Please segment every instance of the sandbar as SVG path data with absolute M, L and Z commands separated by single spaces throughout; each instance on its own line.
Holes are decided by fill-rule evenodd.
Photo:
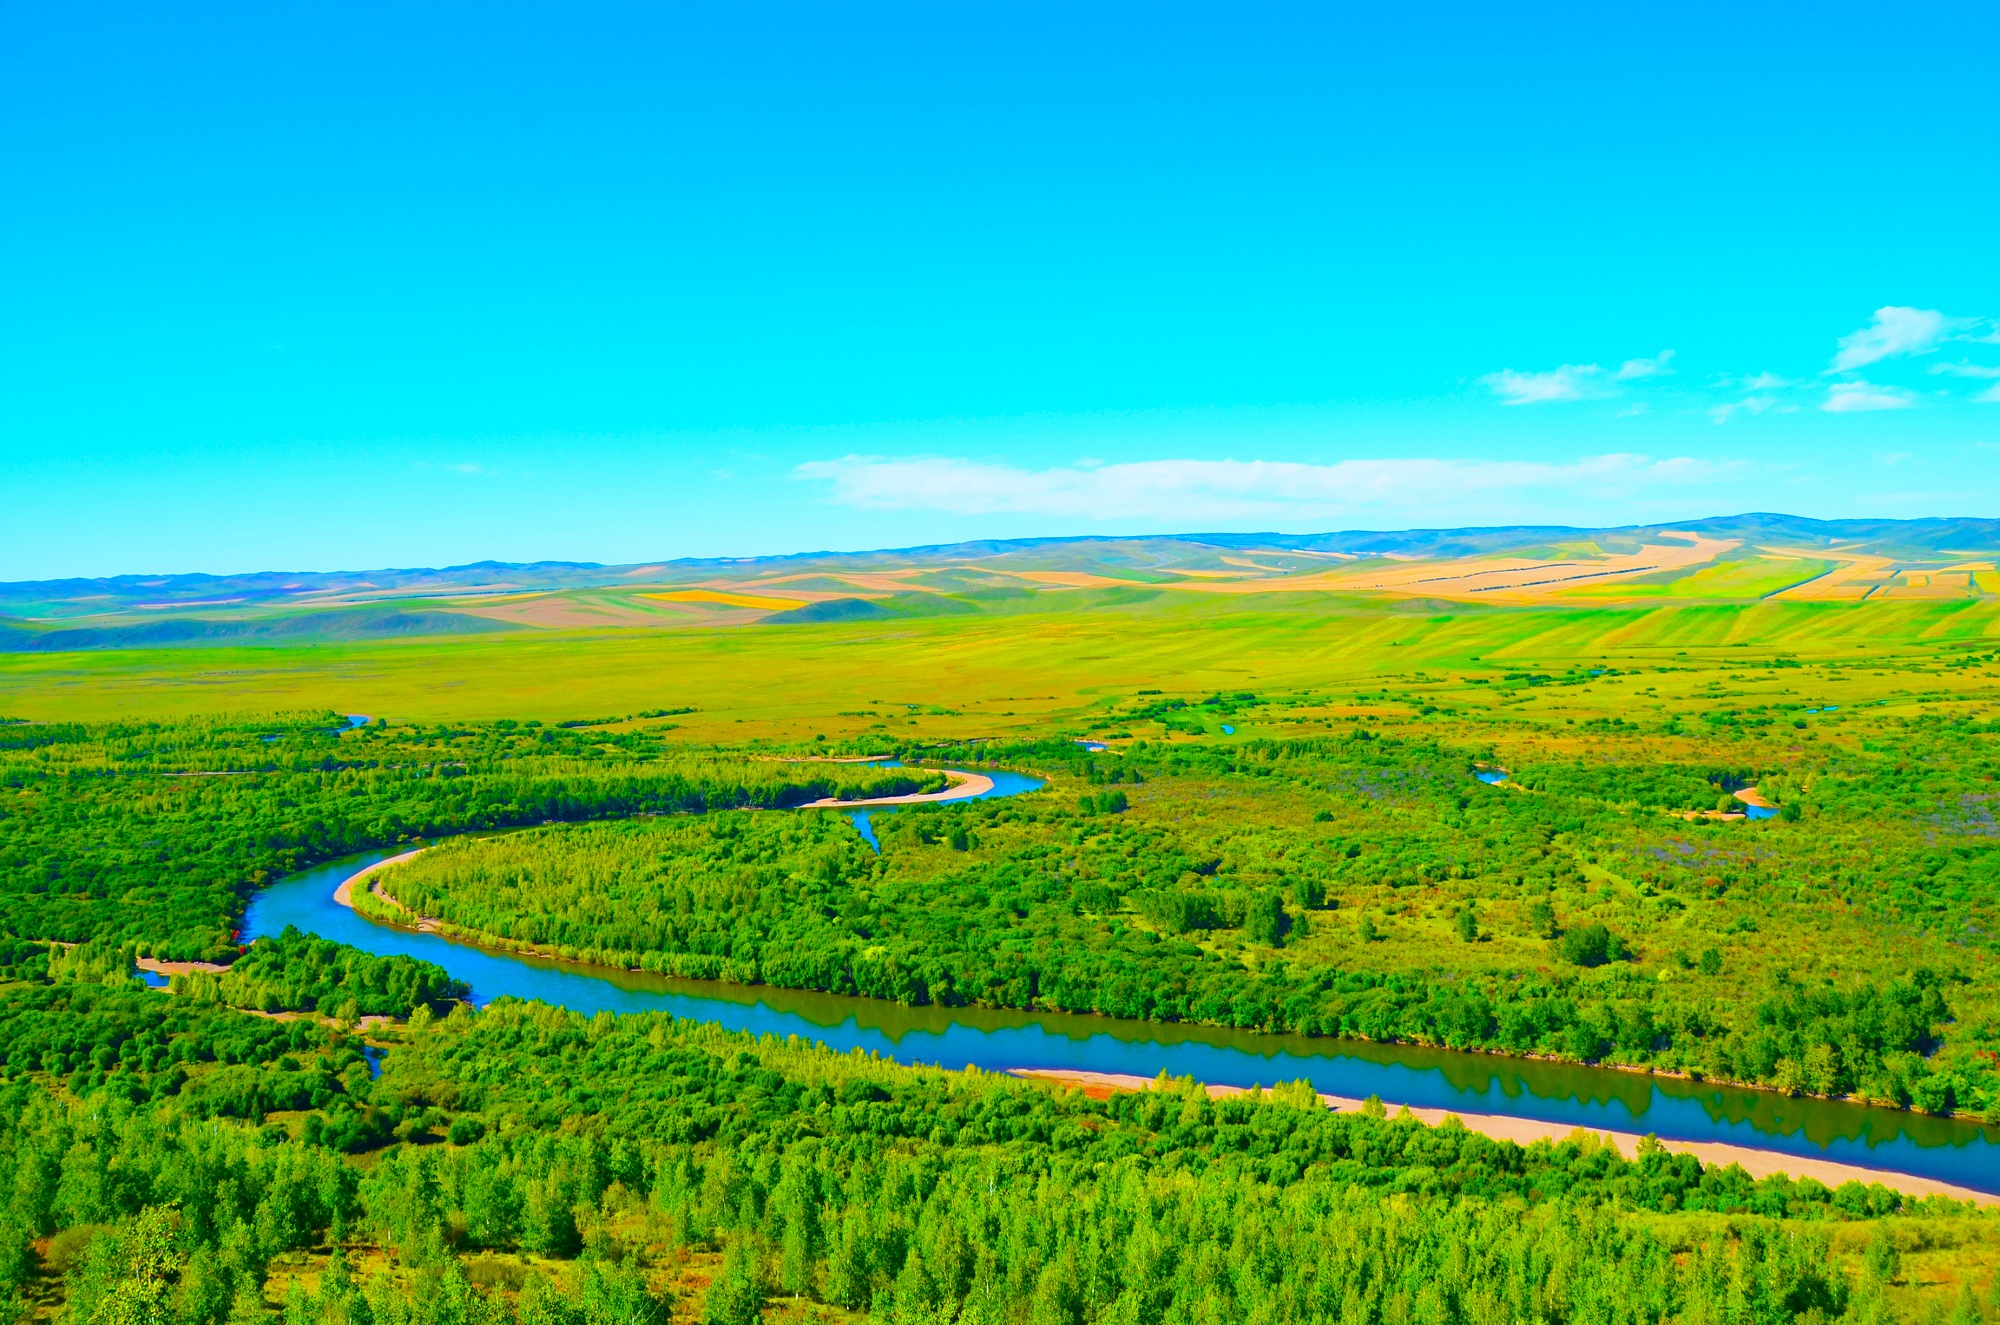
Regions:
M 183 962 L 158 960 L 150 957 L 136 958 L 134 964 L 138 969 L 166 976 L 197 972 L 220 973 L 229 970 L 228 965 L 191 961 Z
M 357 872 L 339 885 L 333 896 L 335 903 L 352 909 L 351 888 L 354 883 L 387 868 L 407 861 L 420 854 L 423 848 L 415 848 L 372 864 Z
M 989 793 L 995 785 L 991 778 L 978 774 L 945 770 L 945 774 L 953 783 L 947 789 L 936 792 L 856 800 L 823 799 L 805 804 L 800 808 L 859 808 L 945 802 L 977 797 Z
M 1660 1139 L 1660 1143 L 1668 1152 L 1693 1155 L 1707 1165 L 1739 1165 L 1755 1179 L 1782 1173 L 1795 1179 L 1811 1177 L 1833 1188 L 1849 1181 L 1881 1185 L 1914 1197 L 1937 1195 L 1987 1205 L 2000 1204 L 1999 1196 L 1920 1176 L 1730 1144 Z M 1636 1154 L 1642 1137 L 1636 1134 L 1599 1130 L 1502 1115 L 1469 1114 L 1431 1108 L 1409 1109 L 1418 1120 L 1434 1127 L 1453 1115 L 1469 1130 L 1499 1140 L 1509 1140 L 1525 1146 L 1539 1140 L 1561 1141 L 1579 1133 L 1589 1133 L 1616 1147 L 1629 1158 Z M 1154 1081 L 1135 1075 L 1073 1070 L 1010 1069 L 1010 1075 L 1079 1087 L 1095 1098 L 1104 1098 L 1116 1090 L 1146 1090 Z M 1331 1109 L 1342 1112 L 1360 1111 L 1364 1101 L 1323 1094 L 1318 1097 Z M 1209 1096 L 1218 1098 L 1240 1093 L 1243 1088 L 1208 1085 Z M 1384 1104 L 1392 1112 L 1403 1106 Z

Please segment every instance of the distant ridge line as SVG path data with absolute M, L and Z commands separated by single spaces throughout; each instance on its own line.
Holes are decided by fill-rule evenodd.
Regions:
M 1985 557 L 2000 560 L 2000 519 L 1981 517 L 1823 520 L 1768 511 L 1691 520 L 1602 527 L 1523 524 L 1302 533 L 1209 531 L 1159 535 L 1098 534 L 974 540 L 855 551 L 828 550 L 746 557 L 688 557 L 620 565 L 578 560 L 472 561 L 438 568 L 149 574 L 0 582 L 0 618 L 53 620 L 119 613 L 182 613 L 196 608 L 313 610 L 428 596 L 531 594 L 631 586 L 718 571 L 763 571 L 822 566 L 830 573 L 901 572 L 1009 559 L 1015 572 L 1124 578 L 1163 583 L 1204 554 L 1259 551 L 1437 559 L 1529 553 L 1547 543 L 1593 541 L 1635 552 L 1638 544 L 1682 533 L 1755 545 L 1776 543 L 1797 551 L 1834 551 L 1916 562 Z

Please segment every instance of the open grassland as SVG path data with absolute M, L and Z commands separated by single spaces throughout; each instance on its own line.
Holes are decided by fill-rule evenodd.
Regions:
M 1004 612 L 800 626 L 542 632 L 305 646 L 0 655 L 0 713 L 48 721 L 327 708 L 424 720 L 539 717 L 547 722 L 691 706 L 699 711 L 678 719 L 687 739 L 788 738 L 886 728 L 939 737 L 1027 731 L 1054 721 L 1085 721 L 1103 696 L 1148 688 L 1182 694 L 1244 688 L 1306 692 L 1346 704 L 1386 683 L 1429 704 L 1447 700 L 1496 723 L 1639 716 L 1681 705 L 1711 705 L 1715 685 L 1751 697 L 1784 698 L 1809 681 L 1816 701 L 1850 706 L 1885 701 L 1893 712 L 1991 702 L 1982 674 L 1940 668 L 2000 641 L 2000 604 L 1977 601 L 1845 604 L 1777 601 L 1694 606 L 1489 608 L 1439 604 L 1385 604 L 1322 595 L 1210 597 L 1125 589 L 1043 592 Z M 1667 667 L 1643 687 L 1624 681 L 1501 693 L 1487 688 L 1510 673 Z M 1779 659 L 1814 664 L 1812 671 L 1756 676 L 1746 664 Z

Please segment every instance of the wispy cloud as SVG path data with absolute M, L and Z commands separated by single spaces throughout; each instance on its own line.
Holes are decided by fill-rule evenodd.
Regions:
M 1791 412 L 1814 407 L 1829 413 L 1854 413 L 1912 408 L 1929 399 L 1942 403 L 1969 397 L 1941 391 L 1918 391 L 1912 368 L 1881 368 L 1873 375 L 1892 379 L 1886 384 L 1863 380 L 1856 374 L 1869 367 L 1931 354 L 1948 345 L 2000 344 L 2000 320 L 1986 317 L 1962 317 L 1913 306 L 1885 305 L 1875 310 L 1867 324 L 1839 338 L 1828 367 L 1804 381 L 1763 371 L 1753 376 L 1715 375 L 1704 385 L 1674 389 L 1638 385 L 1674 374 L 1675 350 L 1663 350 L 1651 357 L 1628 359 L 1612 370 L 1597 362 L 1566 364 L 1548 371 L 1500 370 L 1478 379 L 1507 407 L 1645 395 L 1703 410 L 1719 425 L 1741 416 Z M 1930 374 L 1976 379 L 2000 379 L 2000 367 L 1963 359 L 1929 366 Z M 1619 411 L 1619 418 L 1644 412 L 1644 402 Z M 1991 403 L 1994 392 L 1982 391 L 1970 399 Z
M 2000 385 L 1996 385 L 1978 394 L 1974 399 L 1977 403 L 2000 403 Z
M 1837 413 L 1895 410 L 1908 408 L 1916 403 L 1913 396 L 1896 388 L 1878 385 L 1861 380 L 1834 383 L 1829 389 L 1828 397 L 1821 407 L 1823 411 Z
M 1638 358 L 1625 361 L 1614 375 L 1615 380 L 1622 381 L 1638 380 L 1672 374 L 1670 363 L 1676 352 L 1670 348 L 1651 358 Z
M 1597 399 L 1610 395 L 1605 369 L 1595 363 L 1582 365 L 1563 365 L 1553 370 L 1542 372 L 1519 372 L 1509 369 L 1487 374 L 1479 380 L 1501 398 L 1503 404 L 1510 406 Z
M 1756 416 L 1771 412 L 1787 413 L 1796 412 L 1797 407 L 1790 395 L 1799 382 L 1765 371 L 1751 376 L 1738 378 L 1726 377 L 1717 379 L 1713 384 L 1713 389 L 1749 393 L 1709 408 L 1709 415 L 1716 424 L 1725 424 L 1740 413 Z
M 1432 459 L 1360 459 L 1321 464 L 1263 461 L 1172 459 L 1086 467 L 1079 464 L 1038 470 L 950 457 L 850 456 L 798 465 L 795 477 L 830 484 L 833 501 L 862 509 L 939 511 L 957 515 L 1022 514 L 1103 519 L 1173 521 L 1342 518 L 1389 510 L 1426 519 L 1518 508 L 1524 501 L 1550 506 L 1654 494 L 1654 490 L 1712 483 L 1741 471 L 1741 463 L 1611 453 L 1563 463 Z
M 1877 310 L 1869 324 L 1840 339 L 1832 364 L 1833 371 L 1851 371 L 1886 359 L 1928 353 L 1953 334 L 1974 325 L 1971 320 L 1947 317 L 1939 311 L 1900 306 L 1886 306 Z
M 1751 391 L 1770 391 L 1786 389 L 1799 385 L 1797 381 L 1765 371 L 1746 378 L 1736 379 L 1724 379 L 1723 385 Z
M 1737 414 L 1745 413 L 1755 416 L 1775 410 L 1781 412 L 1792 412 L 1796 407 L 1774 396 L 1753 395 L 1709 409 L 1710 417 L 1718 424 L 1726 423 Z

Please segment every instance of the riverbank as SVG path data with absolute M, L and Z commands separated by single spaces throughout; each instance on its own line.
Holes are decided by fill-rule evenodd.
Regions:
M 842 800 L 827 798 L 807 803 L 799 808 L 824 809 L 860 809 L 945 802 L 982 797 L 992 792 L 995 786 L 994 780 L 986 775 L 949 770 L 942 770 L 951 783 L 944 791 L 855 800 Z
M 1991 1206 L 2000 1205 L 2000 1197 L 1931 1178 L 1723 1143 L 1654 1140 L 1670 1153 L 1692 1155 L 1706 1165 L 1737 1165 L 1756 1179 L 1781 1173 L 1794 1179 L 1812 1178 L 1834 1188 L 1851 1181 L 1867 1185 L 1875 1183 L 1913 1197 L 1939 1196 Z M 1527 1146 L 1543 1140 L 1558 1142 L 1581 1134 L 1595 1137 L 1633 1159 L 1645 1137 L 1632 1133 L 1562 1125 L 1503 1115 L 1466 1113 L 1436 1108 L 1416 1108 L 1383 1101 L 1383 1106 L 1393 1114 L 1404 1109 L 1427 1126 L 1439 1126 L 1451 1118 L 1478 1134 Z M 1141 1091 L 1153 1088 L 1154 1082 L 1141 1076 L 1080 1070 L 1008 1069 L 1009 1075 L 1083 1090 L 1098 1099 L 1119 1091 Z M 1318 1098 L 1335 1112 L 1360 1112 L 1366 1101 L 1321 1093 Z M 1213 1099 L 1244 1093 L 1246 1088 L 1208 1084 L 1205 1088 Z
M 135 958 L 134 966 L 140 970 L 163 976 L 183 975 L 198 972 L 217 974 L 225 972 L 229 969 L 228 965 L 195 961 L 165 961 L 147 957 Z
M 1850 1181 L 1880 1185 L 1912 1197 L 1940 1196 L 1987 1205 L 2000 1205 L 2000 1197 L 1942 1179 L 1725 1142 L 1659 1140 L 1669 1152 L 1691 1155 L 1708 1165 L 1738 1165 L 1756 1179 L 1782 1173 L 1796 1179 L 1810 1177 L 1833 1188 Z M 1637 1133 L 1506 1115 L 1389 1103 L 1391 1112 L 1406 1107 L 1417 1120 L 1436 1127 L 1449 1118 L 1482 1135 L 1527 1146 L 1541 1140 L 1562 1141 L 1580 1132 L 1596 1136 L 1628 1157 L 1636 1156 L 1643 1137 Z M 1100 1098 L 1118 1090 L 1151 1089 L 1153 1079 L 1139 1075 L 1066 1068 L 1003 1068 L 1014 1077 L 1083 1089 Z M 447 937 L 433 919 L 416 916 L 380 891 L 379 880 L 370 881 L 370 890 L 414 921 L 414 931 Z M 1359 1111 L 1365 1103 L 1361 1098 L 1321 1093 L 1321 1100 L 1337 1111 Z M 334 891 L 334 900 L 343 907 L 354 909 L 349 880 Z M 1242 1092 L 1243 1086 L 1208 1085 L 1210 1096 L 1221 1097 Z M 383 867 L 418 854 L 411 852 L 379 863 L 354 878 L 377 874 Z M 554 955 L 528 951 L 517 954 L 559 961 Z M 462 942 L 480 942 L 474 935 L 448 935 Z
M 414 848 L 398 855 L 387 858 L 365 867 L 344 880 L 334 892 L 333 899 L 336 904 L 352 909 L 351 887 L 355 882 L 370 878 L 377 873 L 390 867 L 410 860 L 421 854 L 424 848 Z

